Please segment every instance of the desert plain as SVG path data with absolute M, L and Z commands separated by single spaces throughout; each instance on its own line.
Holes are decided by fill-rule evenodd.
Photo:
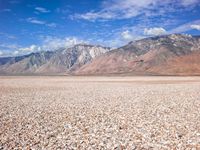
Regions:
M 180 77 L 154 76 L 150 77 L 146 76 L 142 77 L 89 77 L 47 76 L 2 76 L 0 79 L 0 149 L 6 150 L 11 149 L 81 149 L 88 149 L 92 150 L 97 149 L 106 149 L 110 150 L 114 149 L 121 150 L 125 149 L 129 150 L 140 149 L 146 150 L 151 149 L 157 150 L 158 149 L 169 150 L 174 149 L 185 150 L 196 150 L 200 149 L 200 77 Z

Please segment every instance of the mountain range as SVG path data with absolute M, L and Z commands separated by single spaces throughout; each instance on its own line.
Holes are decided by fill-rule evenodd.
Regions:
M 114 49 L 107 47 L 84 44 L 79 44 L 69 48 L 60 48 L 55 51 L 47 51 L 32 53 L 28 55 L 13 57 L 4 57 L 0 58 L 0 74 L 3 75 L 56 75 L 64 74 L 69 75 L 103 75 L 114 74 L 137 75 L 200 75 L 200 36 L 194 36 L 183 34 L 172 34 L 170 35 L 166 35 L 146 38 L 141 40 L 133 41 L 122 47 Z

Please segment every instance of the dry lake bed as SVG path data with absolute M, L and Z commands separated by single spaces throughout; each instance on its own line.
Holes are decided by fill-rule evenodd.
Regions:
M 62 76 L 58 77 L 54 76 L 30 77 L 31 76 L 21 77 L 0 77 L 0 149 L 75 149 L 88 149 L 92 150 L 97 149 L 114 149 L 121 150 L 126 149 L 130 150 L 137 149 L 161 149 L 165 150 L 177 149 L 181 150 L 190 149 L 196 150 L 200 149 L 200 77 L 72 77 Z

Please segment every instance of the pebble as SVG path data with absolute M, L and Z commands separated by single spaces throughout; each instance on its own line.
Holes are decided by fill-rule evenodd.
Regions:
M 115 149 L 119 150 L 152 149 L 200 149 L 200 132 L 200 116 L 199 112 L 200 104 L 200 79 L 197 77 L 184 78 L 186 80 L 198 80 L 198 82 L 177 83 L 178 80 L 183 80 L 183 78 L 174 77 L 139 77 L 92 77 L 88 79 L 80 77 L 0 77 L 0 91 L 2 96 L 0 96 L 0 149 L 69 149 Z M 175 82 L 170 84 L 156 83 L 150 83 L 149 81 L 165 80 L 167 78 Z M 141 83 L 138 81 L 145 81 Z

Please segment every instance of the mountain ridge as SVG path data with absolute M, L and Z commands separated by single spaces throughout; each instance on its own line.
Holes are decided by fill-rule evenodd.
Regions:
M 104 53 L 110 50 L 110 48 L 85 44 L 78 44 L 74 46 L 69 48 L 59 48 L 58 50 L 54 51 L 44 51 L 16 57 L 12 57 L 0 58 L 0 74 L 58 74 L 62 73 L 66 74 L 70 72 L 70 70 L 81 66 L 90 61 L 94 58 L 98 56 L 102 53 Z
M 200 53 L 200 36 L 194 36 L 183 34 L 171 34 L 167 35 L 145 38 L 137 41 L 132 41 L 125 45 L 121 47 L 114 49 L 109 48 L 98 45 L 82 44 L 78 44 L 72 47 L 68 48 L 61 48 L 55 51 L 48 51 L 33 53 L 27 55 L 15 57 L 0 58 L 0 74 L 58 74 L 81 75 L 92 75 L 115 74 L 121 74 L 162 75 L 200 75 L 200 72 L 198 68 L 200 65 L 197 60 L 200 58 L 199 51 Z M 190 68 L 184 70 L 184 65 Z M 187 60 L 191 60 L 187 64 Z M 191 68 L 196 68 L 196 72 L 194 69 Z M 192 62 L 194 61 L 194 65 Z
M 142 74 L 146 74 L 163 75 L 161 72 L 157 72 L 152 69 L 156 66 L 164 65 L 167 60 L 176 56 L 179 57 L 185 55 L 189 55 L 195 51 L 200 50 L 200 37 L 198 36 L 193 37 L 188 35 L 174 34 L 169 35 L 152 37 L 132 42 L 130 42 L 126 45 L 117 49 L 111 51 L 106 54 L 108 55 L 103 55 L 97 58 L 91 62 L 81 67 L 75 74 L 83 74 L 81 75 L 90 74 L 99 75 L 103 74 L 126 73 L 130 73 L 134 74 L 135 73 L 142 72 Z M 177 73 L 175 72 L 170 75 L 176 75 Z

